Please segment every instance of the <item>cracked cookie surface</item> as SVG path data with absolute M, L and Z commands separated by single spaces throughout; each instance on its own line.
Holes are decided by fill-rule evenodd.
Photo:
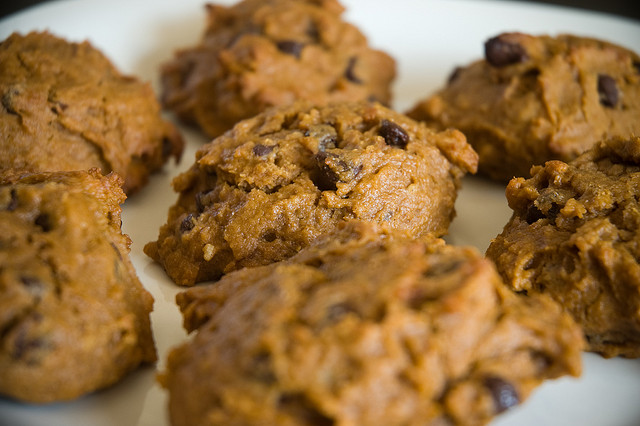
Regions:
M 95 169 L 88 172 L 63 172 L 40 174 L 6 175 L 0 178 L 0 394 L 36 404 L 70 400 L 114 383 L 142 363 L 155 362 L 156 356 L 149 318 L 154 299 L 142 286 L 129 259 L 129 238 L 121 233 L 120 205 L 126 197 L 120 187 L 122 180 L 116 175 L 103 176 Z
M 0 153 L 0 171 L 21 170 L 36 172 L 86 170 L 99 167 L 105 175 L 113 171 L 124 178 L 123 188 L 128 195 L 145 185 L 149 174 L 161 168 L 170 157 L 180 158 L 184 143 L 175 126 L 161 117 L 160 106 L 150 85 L 130 76 L 122 75 L 106 57 L 88 42 L 72 43 L 48 33 L 33 32 L 25 35 L 14 33 L 0 44 Z
M 145 253 L 162 264 L 173 280 L 182 286 L 219 278 L 221 274 L 247 266 L 256 266 L 287 258 L 346 219 L 359 219 L 379 223 L 417 236 L 429 233 L 439 236 L 445 234 L 454 215 L 454 205 L 461 178 L 467 171 L 476 172 L 477 156 L 461 133 L 453 130 L 437 133 L 423 125 L 380 105 L 361 102 L 336 104 L 319 108 L 298 104 L 269 111 L 237 124 L 233 129 L 200 149 L 195 163 L 189 170 L 174 180 L 174 188 L 179 194 L 178 202 L 170 208 L 167 222 L 160 230 L 158 240 L 145 245 Z
M 349 222 L 290 259 L 265 266 L 240 270 L 229 274 L 216 283 L 191 288 L 177 296 L 187 330 L 197 330 L 193 339 L 171 351 L 161 381 L 169 392 L 170 419 L 173 425 L 254 424 L 293 425 L 479 425 L 488 423 L 493 417 L 525 400 L 533 389 L 545 379 L 580 373 L 582 340 L 581 330 L 560 306 L 547 296 L 525 297 L 514 293 L 502 283 L 491 262 L 483 258 L 475 249 L 445 245 L 442 240 L 429 238 L 413 239 L 395 231 L 386 233 L 369 223 Z
M 507 199 L 514 213 L 502 233 L 493 240 L 487 251 L 487 256 L 495 262 L 506 283 L 518 291 L 530 294 L 546 293 L 561 303 L 583 328 L 588 344 L 588 349 L 606 357 L 621 356 L 637 358 L 640 354 L 640 215 L 640 137 L 630 139 L 618 138 L 601 142 L 572 162 L 551 161 L 532 169 L 533 173 L 531 179 L 517 178 L 512 180 L 507 187 Z

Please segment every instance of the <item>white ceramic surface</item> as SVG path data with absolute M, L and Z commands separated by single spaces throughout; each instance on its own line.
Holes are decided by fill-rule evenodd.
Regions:
M 392 54 L 398 63 L 398 78 L 395 85 L 395 108 L 403 111 L 442 85 L 453 68 L 482 56 L 484 40 L 503 31 L 557 34 L 564 32 L 603 38 L 640 52 L 640 22 L 608 15 L 521 2 L 472 0 L 344 0 L 347 10 L 345 17 L 363 30 L 373 45 Z M 205 24 L 204 2 L 200 0 L 68 0 L 46 3 L 0 20 L 0 40 L 15 31 L 47 30 L 73 41 L 88 40 L 103 52 L 124 72 L 136 75 L 158 87 L 158 67 L 178 48 L 196 43 Z M 565 378 L 545 383 L 522 405 L 502 415 L 492 424 L 503 426 L 602 426 L 628 426 L 640 424 L 640 360 L 604 359 L 592 354 L 584 354 L 584 375 L 578 379 Z M 147 188 L 124 203 L 123 227 L 133 240 L 131 257 L 142 282 L 156 299 L 152 322 L 160 359 L 157 368 L 162 370 L 168 349 L 186 338 L 174 297 L 180 289 L 167 278 L 162 269 L 143 254 L 142 249 L 145 243 L 156 238 L 159 226 L 165 221 L 167 208 L 176 200 L 170 184 L 171 177 L 192 164 L 196 148 L 208 140 L 197 132 L 182 128 L 188 144 L 182 163 L 166 167 L 163 173 L 154 176 Z M 104 426 L 167 426 L 166 394 L 155 381 L 156 369 L 149 367 L 135 372 L 114 387 L 69 403 L 32 407 L 0 398 L 0 426 L 73 425 Z M 501 186 L 475 178 L 466 178 L 457 203 L 458 215 L 447 238 L 450 243 L 474 245 L 484 252 L 492 237 L 499 233 L 510 215 Z

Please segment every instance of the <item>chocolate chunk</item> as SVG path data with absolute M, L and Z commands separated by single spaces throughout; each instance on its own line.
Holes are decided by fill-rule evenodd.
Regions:
M 357 84 L 361 84 L 363 83 L 361 79 L 357 76 L 356 76 L 354 71 L 355 65 L 357 61 L 357 57 L 351 57 L 349 60 L 348 64 L 345 71 L 345 77 L 350 81 Z
M 525 219 L 529 225 L 541 219 L 547 219 L 554 220 L 562 208 L 556 203 L 552 203 L 550 208 L 546 213 L 540 210 L 535 204 L 531 204 L 527 210 Z
M 640 61 L 633 61 L 632 65 L 635 69 L 637 71 L 635 72 L 640 74 Z
M 494 406 L 497 413 L 501 413 L 510 408 L 519 404 L 521 402 L 517 391 L 512 384 L 499 377 L 492 376 L 485 378 L 484 385 L 491 393 L 494 402 Z
M 534 204 L 531 204 L 528 208 L 526 214 L 526 219 L 525 217 L 526 222 L 530 225 L 537 221 L 546 217 L 542 211 Z
M 193 219 L 193 214 L 188 214 L 183 220 L 181 223 L 180 228 L 181 232 L 185 233 L 189 231 L 194 228 L 195 225 L 192 219 Z
M 204 207 L 210 203 L 204 198 L 213 191 L 209 190 L 206 190 L 208 191 L 202 191 L 196 194 L 195 196 L 195 200 L 196 206 L 198 213 L 202 213 L 204 210 L 206 208 Z
M 269 230 L 265 232 L 262 237 L 267 242 L 272 242 L 276 240 L 277 236 L 276 232 L 272 230 Z
M 257 156 L 263 156 L 267 155 L 273 151 L 275 147 L 273 146 L 269 146 L 260 144 L 256 144 L 252 149 L 253 154 Z
M 29 365 L 36 365 L 38 359 L 36 355 L 30 352 L 32 352 L 46 347 L 46 343 L 44 339 L 37 337 L 31 337 L 27 335 L 26 329 L 21 329 L 17 334 L 13 343 L 13 349 L 11 352 L 12 359 L 22 361 Z
M 162 140 L 162 157 L 166 159 L 167 158 L 171 155 L 173 151 L 173 147 L 172 143 L 170 139 L 166 137 L 165 136 Z
M 388 120 L 382 120 L 380 127 L 377 133 L 384 138 L 387 145 L 399 147 L 404 148 L 408 143 L 410 138 L 407 132 L 403 128 L 396 124 Z
M 17 209 L 18 205 L 18 201 L 17 192 L 15 188 L 12 188 L 10 192 L 10 200 L 6 208 L 9 211 L 13 211 Z
M 48 232 L 52 230 L 53 226 L 52 220 L 49 214 L 45 213 L 40 213 L 36 218 L 34 222 L 35 224 L 36 225 L 40 227 L 44 232 Z
M 459 77 L 462 71 L 462 67 L 457 66 L 454 69 L 451 73 L 448 78 L 447 83 L 450 84 L 457 80 Z
M 313 183 L 322 191 L 333 190 L 334 192 L 337 188 L 336 184 L 339 182 L 340 178 L 339 174 L 331 167 L 331 157 L 337 157 L 333 154 L 329 154 L 322 151 L 313 156 L 316 163 L 317 168 L 311 176 Z
M 525 49 L 522 45 L 504 40 L 501 35 L 489 39 L 485 44 L 485 58 L 489 64 L 495 67 L 502 67 L 526 61 L 528 59 L 528 55 Z
M 284 40 L 276 42 L 277 48 L 282 52 L 294 56 L 299 59 L 302 51 L 305 45 L 303 43 L 293 40 Z
M 618 102 L 618 97 L 619 97 L 616 80 L 609 75 L 603 74 L 598 75 L 597 89 L 599 94 L 600 102 L 603 106 L 610 107 L 615 107 Z

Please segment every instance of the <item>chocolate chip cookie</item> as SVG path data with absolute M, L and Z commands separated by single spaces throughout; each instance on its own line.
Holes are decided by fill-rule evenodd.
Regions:
M 167 223 L 160 230 L 158 240 L 145 245 L 145 253 L 162 264 L 176 284 L 191 285 L 199 281 L 217 279 L 224 273 L 247 266 L 258 266 L 289 257 L 346 219 L 359 219 L 379 223 L 417 236 L 429 233 L 439 236 L 445 234 L 454 215 L 454 204 L 461 177 L 466 172 L 475 172 L 478 157 L 460 132 L 453 130 L 437 133 L 414 121 L 381 105 L 362 102 L 334 104 L 326 107 L 313 107 L 300 104 L 271 109 L 253 118 L 238 123 L 233 129 L 199 149 L 195 164 L 172 182 L 180 197 L 169 211 Z
M 142 363 L 154 362 L 156 358 L 149 317 L 153 302 L 152 296 L 144 290 L 128 257 L 130 240 L 120 230 L 120 205 L 126 197 L 120 187 L 122 179 L 114 173 L 104 177 L 95 169 L 87 172 L 62 172 L 3 176 L 0 180 L 0 394 L 26 402 L 41 403 L 69 400 L 113 384 Z
M 161 381 L 168 390 L 171 425 L 265 424 L 274 425 L 479 425 L 488 423 L 494 416 L 524 401 L 542 380 L 580 372 L 582 340 L 580 329 L 558 304 L 546 296 L 525 297 L 511 292 L 501 281 L 491 262 L 483 258 L 475 249 L 445 245 L 441 239 L 413 239 L 394 232 L 385 233 L 372 224 L 350 222 L 288 260 L 256 268 L 248 268 L 228 274 L 215 284 L 191 288 L 177 296 L 187 330 L 198 330 L 193 339 L 171 351 Z
M 335 0 L 245 0 L 231 6 L 207 4 L 208 25 L 201 41 L 195 46 L 181 50 L 162 68 L 163 104 L 185 121 L 197 125 L 211 137 L 218 136 L 242 119 L 251 117 L 271 106 L 283 106 L 300 99 L 318 105 L 341 101 L 376 100 L 388 106 L 391 99 L 391 84 L 395 76 L 395 61 L 385 53 L 370 48 L 364 35 L 355 27 L 342 19 L 343 7 Z
M 98 167 L 105 175 L 113 171 L 124 177 L 124 189 L 129 195 L 145 184 L 150 173 L 159 169 L 171 157 L 179 160 L 183 147 L 183 141 L 175 126 L 161 118 L 160 106 L 149 84 L 140 82 L 136 77 L 122 75 L 106 57 L 88 42 L 73 43 L 45 32 L 33 32 L 26 35 L 14 33 L 0 44 L 0 155 L 0 171 L 23 170 L 35 172 L 83 170 Z
M 551 161 L 533 168 L 531 179 L 515 178 L 507 186 L 507 199 L 514 213 L 504 230 L 490 245 L 487 254 L 496 264 L 506 283 L 518 291 L 529 294 L 547 293 L 561 303 L 583 328 L 588 344 L 588 349 L 608 357 L 619 356 L 640 357 L 640 211 L 640 136 L 628 139 L 617 138 L 601 142 L 572 162 Z
M 485 58 L 453 72 L 447 85 L 429 98 L 415 105 L 408 115 L 443 128 L 453 127 L 461 130 L 480 156 L 479 173 L 504 182 L 516 176 L 529 176 L 530 167 L 554 159 L 570 161 L 602 139 L 619 136 L 626 137 L 640 134 L 640 56 L 622 47 L 604 41 L 571 35 L 537 36 L 519 33 L 503 33 L 485 42 Z

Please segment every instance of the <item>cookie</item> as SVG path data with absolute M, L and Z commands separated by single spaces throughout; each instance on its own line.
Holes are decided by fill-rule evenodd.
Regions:
M 570 161 L 602 139 L 613 137 L 629 137 L 640 133 L 640 55 L 621 47 L 604 41 L 572 35 L 536 36 L 519 33 L 503 33 L 485 42 L 485 58 L 455 70 L 447 85 L 427 99 L 418 103 L 407 114 L 412 117 L 442 128 L 454 127 L 463 132 L 480 156 L 479 172 L 493 179 L 505 182 L 514 177 L 527 176 L 532 165 L 540 165 L 549 160 Z
M 207 4 L 207 27 L 198 45 L 180 50 L 162 69 L 162 100 L 165 107 L 173 111 L 185 122 L 196 124 L 209 136 L 216 137 L 232 127 L 236 122 L 253 116 L 272 106 L 286 106 L 298 100 L 317 105 L 324 105 L 331 102 L 375 100 L 387 105 L 391 102 L 391 84 L 395 76 L 395 61 L 387 54 L 369 47 L 366 37 L 355 27 L 342 19 L 343 7 L 335 0 L 245 0 L 231 6 Z
M 359 219 L 379 223 L 417 236 L 429 233 L 439 236 L 445 234 L 454 213 L 454 204 L 461 177 L 468 171 L 475 172 L 477 156 L 460 132 L 450 131 L 438 133 L 381 105 L 361 102 L 333 104 L 325 107 L 314 107 L 298 104 L 269 110 L 255 117 L 238 123 L 233 129 L 199 149 L 195 164 L 172 182 L 180 197 L 169 210 L 167 223 L 160 228 L 158 240 L 145 245 L 145 253 L 161 264 L 177 284 L 188 286 L 200 281 L 217 279 L 224 273 L 244 267 L 263 265 L 289 257 L 346 219 Z
M 0 394 L 26 402 L 41 403 L 70 400 L 113 384 L 142 363 L 155 362 L 156 356 L 149 318 L 154 299 L 142 286 L 128 257 L 130 239 L 121 233 L 120 205 L 126 197 L 120 187 L 122 178 L 114 174 L 103 176 L 96 169 L 86 172 L 62 172 L 5 176 L 0 179 Z
M 492 264 L 472 248 L 449 246 L 439 239 L 412 239 L 396 232 L 383 233 L 372 224 L 348 223 L 315 245 L 305 248 L 289 260 L 257 268 L 247 268 L 227 275 L 215 284 L 191 288 L 177 296 L 187 330 L 198 330 L 193 338 L 170 352 L 167 367 L 160 380 L 168 390 L 171 425 L 263 424 L 276 425 L 451 425 L 480 425 L 525 400 L 535 387 L 545 379 L 580 373 L 582 340 L 580 329 L 559 305 L 546 296 L 528 297 L 517 295 L 503 285 Z
M 507 187 L 507 199 L 514 214 L 501 234 L 493 240 L 486 253 L 496 264 L 506 283 L 517 291 L 532 295 L 540 293 L 548 294 L 561 303 L 583 328 L 589 350 L 607 357 L 620 356 L 637 358 L 640 354 L 640 237 L 640 136 L 628 139 L 616 138 L 600 143 L 572 162 L 551 161 L 532 169 L 533 175 L 530 179 L 514 178 Z
M 0 44 L 0 150 L 0 171 L 21 170 L 34 172 L 86 170 L 99 167 L 105 175 L 114 171 L 124 178 L 124 190 L 128 195 L 145 185 L 150 173 L 160 169 L 169 158 L 179 159 L 184 143 L 175 126 L 161 117 L 160 105 L 148 83 L 142 83 L 135 77 L 122 75 L 106 57 L 88 42 L 73 43 L 44 32 L 34 32 L 24 35 L 14 33 Z

